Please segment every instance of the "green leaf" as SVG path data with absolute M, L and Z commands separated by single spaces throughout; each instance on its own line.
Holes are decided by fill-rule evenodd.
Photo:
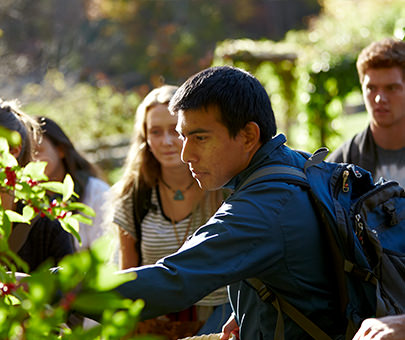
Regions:
M 77 296 L 72 305 L 74 309 L 80 312 L 88 313 L 101 314 L 104 310 L 109 309 L 127 308 L 131 306 L 132 301 L 127 299 L 123 299 L 118 293 L 112 291 L 106 292 L 98 292 L 92 291 L 90 292 L 82 292 Z
M 79 222 L 74 218 L 70 217 L 66 217 L 64 218 L 59 220 L 60 223 L 63 229 L 75 236 L 76 238 L 79 242 L 81 245 L 81 238 L 78 232 L 79 230 Z
M 34 217 L 35 213 L 33 208 L 29 206 L 24 206 L 23 211 L 23 216 L 25 219 L 30 221 L 33 217 Z
M 7 249 L 6 254 L 12 261 L 12 262 L 16 264 L 18 268 L 21 268 L 18 270 L 22 270 L 24 273 L 28 273 L 29 269 L 28 264 L 18 256 L 19 255 L 10 250 L 8 250 Z
M 49 182 L 45 182 L 41 183 L 41 186 L 45 189 L 54 192 L 54 193 L 63 194 L 64 190 L 64 186 L 62 183 L 58 182 L 51 181 Z
M 45 170 L 47 163 L 48 162 L 41 162 L 37 161 L 39 162 L 31 162 L 26 165 L 23 170 L 22 174 L 26 176 L 30 176 L 33 179 L 39 181 L 44 181 L 48 180 L 48 177 L 44 174 Z
M 7 142 L 5 143 L 7 143 L 12 146 L 17 146 L 21 144 L 21 137 L 19 133 L 15 131 L 12 131 L 2 126 L 0 126 L 0 136 L 4 138 L 1 138 Z
M 2 230 L 0 231 L 5 237 L 7 240 L 11 232 L 11 223 L 7 215 L 5 210 L 0 211 L 1 224 L 1 228 Z
M 63 193 L 62 191 L 63 197 L 63 201 L 67 201 L 73 195 L 74 191 L 74 183 L 71 176 L 68 174 L 67 174 L 64 179 L 63 184 Z
M 106 262 L 111 258 L 112 254 L 111 255 L 112 247 L 111 238 L 107 235 L 105 235 L 100 237 L 91 244 L 90 250 L 93 256 L 102 262 Z M 117 269 L 113 270 L 117 272 Z M 135 276 L 132 278 L 135 279 Z
M 92 288 L 96 289 L 100 291 L 107 291 L 113 289 L 126 282 L 131 281 L 136 279 L 136 274 L 132 272 L 126 273 L 122 273 L 118 274 L 118 272 L 112 269 L 116 269 L 114 265 L 109 264 L 105 264 L 100 267 L 95 279 L 92 283 Z
M 5 213 L 11 222 L 24 223 L 29 223 L 30 221 L 30 220 L 26 218 L 22 215 L 13 211 L 10 210 L 6 210 Z
M 4 154 L 4 153 L 8 153 L 9 151 L 9 143 L 8 143 L 6 138 L 3 138 L 5 137 L 1 135 L 1 131 L 0 134 L 0 152 Z
M 94 210 L 90 207 L 80 202 L 73 202 L 68 205 L 69 210 L 76 210 L 81 212 L 89 216 L 93 217 L 96 215 Z
M 31 276 L 26 279 L 28 283 L 29 287 L 30 298 L 33 303 L 40 305 L 51 302 L 53 298 L 53 293 L 56 287 L 56 275 L 52 275 L 49 270 L 51 266 L 51 261 L 45 261 L 35 272 L 31 273 Z
M 74 219 L 81 223 L 88 224 L 88 225 L 92 225 L 93 223 L 92 219 L 86 217 L 80 214 L 76 214 L 71 216 L 71 219 Z
M 7 152 L 8 153 L 3 153 L 2 158 L 2 162 L 5 166 L 14 167 L 18 165 L 18 163 L 15 157 L 11 154 Z

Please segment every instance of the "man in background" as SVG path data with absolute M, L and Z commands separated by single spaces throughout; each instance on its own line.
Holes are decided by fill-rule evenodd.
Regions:
M 367 128 L 342 145 L 328 157 L 328 161 L 353 163 L 370 171 L 376 180 L 381 177 L 398 181 L 401 185 L 405 187 L 405 41 L 388 38 L 371 44 L 362 50 L 356 63 L 366 109 L 370 116 L 370 122 Z

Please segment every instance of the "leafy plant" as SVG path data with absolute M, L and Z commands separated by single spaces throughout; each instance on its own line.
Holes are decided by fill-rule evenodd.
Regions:
M 18 166 L 16 159 L 9 153 L 9 143 L 19 142 L 11 134 L 5 134 L 9 138 L 0 137 L 0 189 L 2 193 L 13 193 L 16 200 L 25 204 L 22 215 L 0 206 L 0 339 L 92 339 L 130 339 L 136 325 L 140 311 L 143 307 L 143 302 L 124 299 L 112 290 L 117 286 L 136 277 L 131 274 L 114 275 L 116 268 L 112 265 L 107 264 L 106 239 L 99 239 L 90 250 L 67 256 L 60 262 L 58 268 L 51 268 L 51 263 L 44 262 L 39 269 L 27 275 L 16 272 L 16 267 L 27 271 L 27 264 L 9 249 L 8 240 L 14 222 L 29 223 L 37 214 L 59 220 L 63 228 L 79 238 L 78 231 L 78 222 L 92 223 L 88 216 L 94 216 L 94 211 L 85 205 L 74 201 L 73 181 L 68 174 L 62 182 L 49 182 L 44 174 L 45 162 L 33 162 L 24 167 Z M 72 317 L 76 318 L 82 314 L 97 316 L 100 323 L 88 330 L 80 326 L 72 327 Z M 60 199 L 49 201 L 46 194 L 49 190 L 61 195 Z

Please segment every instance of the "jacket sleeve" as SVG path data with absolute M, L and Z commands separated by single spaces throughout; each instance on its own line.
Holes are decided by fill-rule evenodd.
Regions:
M 300 188 L 282 183 L 274 183 L 269 195 L 268 183 L 261 183 L 227 200 L 207 223 L 196 231 L 187 241 L 178 252 L 158 261 L 156 265 L 133 268 L 125 272 L 131 271 L 137 273 L 137 279 L 126 283 L 118 287 L 117 291 L 125 297 L 132 299 L 142 298 L 145 302 L 145 307 L 141 317 L 145 319 L 187 308 L 209 293 L 220 287 L 242 280 L 249 277 L 258 276 L 263 272 L 269 270 L 274 264 L 283 260 L 283 239 L 280 219 L 287 220 L 283 214 L 286 204 L 296 204 L 292 198 L 293 192 L 289 187 L 294 187 L 294 191 L 301 191 Z M 300 213 L 305 214 L 305 208 Z

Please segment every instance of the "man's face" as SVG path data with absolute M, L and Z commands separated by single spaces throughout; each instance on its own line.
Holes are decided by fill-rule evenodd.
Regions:
M 371 123 L 373 128 L 385 128 L 390 127 L 401 122 L 405 122 L 405 83 L 402 71 L 399 67 L 392 67 L 390 68 L 375 68 L 368 69 L 365 73 L 362 86 L 363 96 L 368 113 L 371 115 Z
M 180 111 L 178 117 L 177 130 L 180 134 L 183 141 L 183 145 L 181 157 L 183 162 L 187 163 L 193 176 L 198 182 L 201 188 L 208 190 L 214 190 L 218 189 L 228 182 L 230 179 L 243 170 L 249 164 L 249 157 L 244 148 L 244 140 L 243 133 L 239 133 L 235 138 L 230 137 L 228 130 L 220 121 L 220 113 L 216 107 L 211 107 L 207 109 L 201 109 Z

